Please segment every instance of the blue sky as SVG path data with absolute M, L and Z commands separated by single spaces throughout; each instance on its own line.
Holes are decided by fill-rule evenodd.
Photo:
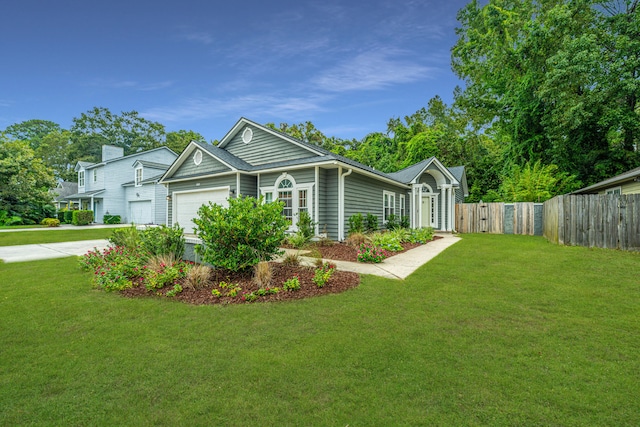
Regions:
M 461 84 L 450 69 L 450 50 L 455 42 L 456 13 L 468 0 L 272 1 L 170 1 L 166 0 L 52 1 L 19 0 L 4 3 L 0 20 L 0 50 L 2 58 L 0 85 L 0 128 L 29 119 L 51 120 L 68 129 L 73 118 L 95 106 L 108 107 L 113 113 L 136 110 L 145 118 L 163 123 L 169 131 L 182 129 L 200 132 L 207 140 L 221 139 L 242 115 L 260 123 L 297 123 L 309 120 L 328 136 L 359 139 L 371 132 L 384 131 L 389 118 L 412 114 L 437 94 L 450 103 L 454 87 Z

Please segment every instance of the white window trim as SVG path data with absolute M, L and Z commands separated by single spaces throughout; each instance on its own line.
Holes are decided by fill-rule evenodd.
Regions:
M 78 171 L 78 187 L 83 188 L 85 187 L 85 170 L 83 169 Z
M 246 127 L 243 132 L 242 135 L 242 141 L 246 144 L 250 143 L 252 141 L 253 135 L 253 131 L 251 128 L 247 127 Z
M 142 186 L 142 182 L 144 178 L 144 174 L 142 166 L 135 168 L 134 175 L 134 186 L 136 187 L 140 187 Z M 138 171 L 140 171 L 140 178 L 138 181 Z
M 622 191 L 621 186 L 616 186 L 618 187 L 613 187 L 605 190 L 605 194 L 608 195 L 622 195 Z
M 93 182 L 96 183 L 97 181 L 97 169 L 93 169 L 92 174 L 93 178 Z
M 201 150 L 199 149 L 197 149 L 194 154 L 193 157 L 193 161 L 196 166 L 200 165 L 202 163 L 203 155 Z
M 263 197 L 267 193 L 272 193 L 272 201 L 278 201 L 278 186 L 283 180 L 288 179 L 293 185 L 290 189 L 292 192 L 292 224 L 288 231 L 292 232 L 296 232 L 297 228 L 296 224 L 299 216 L 299 190 L 307 190 L 307 211 L 313 220 L 315 220 L 314 201 L 314 191 L 315 183 L 307 183 L 297 184 L 294 178 L 290 175 L 285 173 L 279 176 L 276 180 L 273 186 L 260 186 L 260 193 Z
M 396 201 L 396 194 L 397 193 L 384 190 L 383 191 L 383 225 L 384 223 L 385 225 L 388 220 L 385 203 L 385 196 L 389 196 L 388 197 L 390 208 L 391 214 L 395 215 Z
M 399 217 L 401 221 L 403 217 L 406 216 L 406 199 L 404 194 L 400 194 L 399 197 L 399 204 L 400 202 L 399 211 Z

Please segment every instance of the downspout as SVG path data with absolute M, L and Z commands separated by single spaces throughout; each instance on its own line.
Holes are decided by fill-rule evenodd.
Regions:
M 345 205 L 344 201 L 345 183 L 345 178 L 350 175 L 353 171 L 353 169 L 350 169 L 342 175 L 342 169 L 340 166 L 339 171 L 339 195 L 338 230 L 338 240 L 342 242 L 345 238 L 344 234 L 344 223 Z
M 314 180 L 315 178 L 314 199 L 314 213 L 315 231 L 315 235 L 318 236 L 319 234 L 319 193 L 320 189 L 319 184 L 319 167 L 315 165 L 315 175 Z

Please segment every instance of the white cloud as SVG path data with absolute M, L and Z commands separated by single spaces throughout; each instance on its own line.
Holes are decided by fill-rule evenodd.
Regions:
M 147 119 L 163 122 L 174 122 L 194 120 L 209 119 L 216 117 L 231 116 L 239 117 L 244 116 L 252 117 L 256 116 L 265 117 L 283 117 L 292 118 L 308 116 L 308 112 L 315 112 L 323 110 L 321 97 L 287 97 L 266 94 L 262 95 L 248 95 L 224 99 L 216 98 L 191 98 L 175 106 L 152 108 L 139 113 Z
M 164 89 L 173 85 L 173 81 L 167 81 L 148 83 L 141 83 L 137 81 L 131 80 L 96 79 L 86 84 L 89 86 L 101 87 L 111 89 L 126 89 L 128 88 L 140 91 L 151 91 Z
M 209 33 L 200 31 L 194 31 L 190 32 L 186 32 L 178 36 L 179 39 L 189 41 L 195 42 L 207 45 L 212 44 L 215 40 L 213 36 Z
M 428 78 L 433 74 L 436 68 L 429 67 L 410 61 L 399 58 L 401 52 L 387 49 L 381 49 L 362 53 L 353 58 L 348 60 L 337 66 L 329 69 L 312 79 L 312 83 L 319 89 L 332 92 L 339 92 L 359 90 L 372 90 L 381 89 L 396 84 L 409 83 Z

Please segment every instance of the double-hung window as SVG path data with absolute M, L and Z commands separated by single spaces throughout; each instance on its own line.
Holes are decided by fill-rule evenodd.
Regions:
M 136 168 L 135 171 L 135 187 L 143 185 L 141 184 L 143 179 L 143 169 L 141 168 Z
M 386 223 L 391 215 L 395 215 L 395 193 L 386 191 L 383 191 L 383 222 Z
M 78 186 L 81 187 L 85 187 L 85 172 L 86 171 L 82 170 L 78 172 Z

